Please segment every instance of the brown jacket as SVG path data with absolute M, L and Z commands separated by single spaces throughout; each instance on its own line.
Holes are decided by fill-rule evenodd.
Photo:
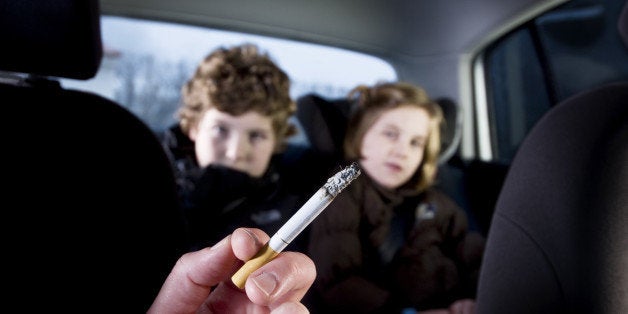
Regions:
M 418 309 L 445 307 L 454 300 L 466 297 L 474 298 L 481 256 L 484 248 L 484 239 L 477 234 L 468 232 L 466 215 L 450 198 L 435 190 L 429 190 L 417 196 L 409 192 L 387 190 L 377 185 L 363 174 L 345 189 L 311 225 L 308 253 L 317 266 L 317 275 L 314 292 L 322 303 L 316 306 L 323 313 L 343 312 L 348 313 L 394 313 L 405 307 L 412 307 Z

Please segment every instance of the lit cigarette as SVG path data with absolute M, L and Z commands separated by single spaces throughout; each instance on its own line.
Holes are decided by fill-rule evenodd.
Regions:
M 333 200 L 346 186 L 359 176 L 361 172 L 357 164 L 353 163 L 330 178 L 270 239 L 251 260 L 247 261 L 231 278 L 234 284 L 239 288 L 243 288 L 248 277 L 251 273 L 265 264 L 274 258 L 304 230 Z

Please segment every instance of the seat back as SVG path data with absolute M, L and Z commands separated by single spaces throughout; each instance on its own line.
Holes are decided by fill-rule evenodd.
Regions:
M 478 287 L 477 313 L 628 313 L 628 182 L 628 80 L 597 87 L 568 98 L 550 110 L 537 123 L 522 143 L 511 165 L 497 202 L 489 231 Z M 618 21 L 618 30 L 628 48 L 628 25 L 628 3 L 625 3 Z
M 99 66 L 102 50 L 99 22 L 98 0 L 58 0 L 46 2 L 30 0 L 9 0 L 0 5 L 0 37 L 9 41 L 0 51 L 0 68 L 3 78 L 0 82 L 0 101 L 4 115 L 2 141 L 5 145 L 5 170 L 2 181 L 6 195 L 3 212 L 6 228 L 13 230 L 4 251 L 12 272 L 7 278 L 11 296 L 8 300 L 23 307 L 53 309 L 69 312 L 145 312 L 182 251 L 186 228 L 178 211 L 174 179 L 169 162 L 155 134 L 137 117 L 118 104 L 92 93 L 63 89 L 56 77 L 86 79 L 94 76 Z
M 628 151 L 628 81 L 602 87 L 574 96 L 553 108 L 538 122 L 521 145 L 508 173 L 498 201 L 489 231 L 479 282 L 477 305 L 478 313 L 626 313 L 628 309 L 628 227 Z
M 323 155 L 339 159 L 343 158 L 343 143 L 351 110 L 351 102 L 345 98 L 329 99 L 315 93 L 311 93 L 302 96 L 297 99 L 297 107 L 296 116 L 313 150 Z

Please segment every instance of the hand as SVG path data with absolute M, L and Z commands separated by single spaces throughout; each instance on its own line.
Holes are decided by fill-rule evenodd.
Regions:
M 306 307 L 299 302 L 313 283 L 316 273 L 314 263 L 306 255 L 295 252 L 283 252 L 250 275 L 243 290 L 237 288 L 231 281 L 230 277 L 244 262 L 249 259 L 269 240 L 269 235 L 258 229 L 240 228 L 212 247 L 185 254 L 179 259 L 166 280 L 148 313 L 309 313 Z

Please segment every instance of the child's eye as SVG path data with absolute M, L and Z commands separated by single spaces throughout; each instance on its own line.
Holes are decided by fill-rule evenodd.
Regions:
M 384 136 L 390 139 L 396 139 L 398 136 L 398 132 L 397 132 L 393 130 L 384 130 L 382 133 Z
M 215 137 L 221 138 L 225 138 L 228 136 L 229 132 L 228 128 L 224 126 L 220 125 L 216 125 L 212 127 L 212 132 Z
M 264 132 L 260 132 L 256 131 L 255 132 L 251 132 L 249 136 L 250 141 L 254 143 L 257 142 L 265 140 L 267 137 L 267 136 Z
M 413 147 L 423 148 L 425 144 L 425 141 L 422 139 L 412 139 L 410 145 Z

